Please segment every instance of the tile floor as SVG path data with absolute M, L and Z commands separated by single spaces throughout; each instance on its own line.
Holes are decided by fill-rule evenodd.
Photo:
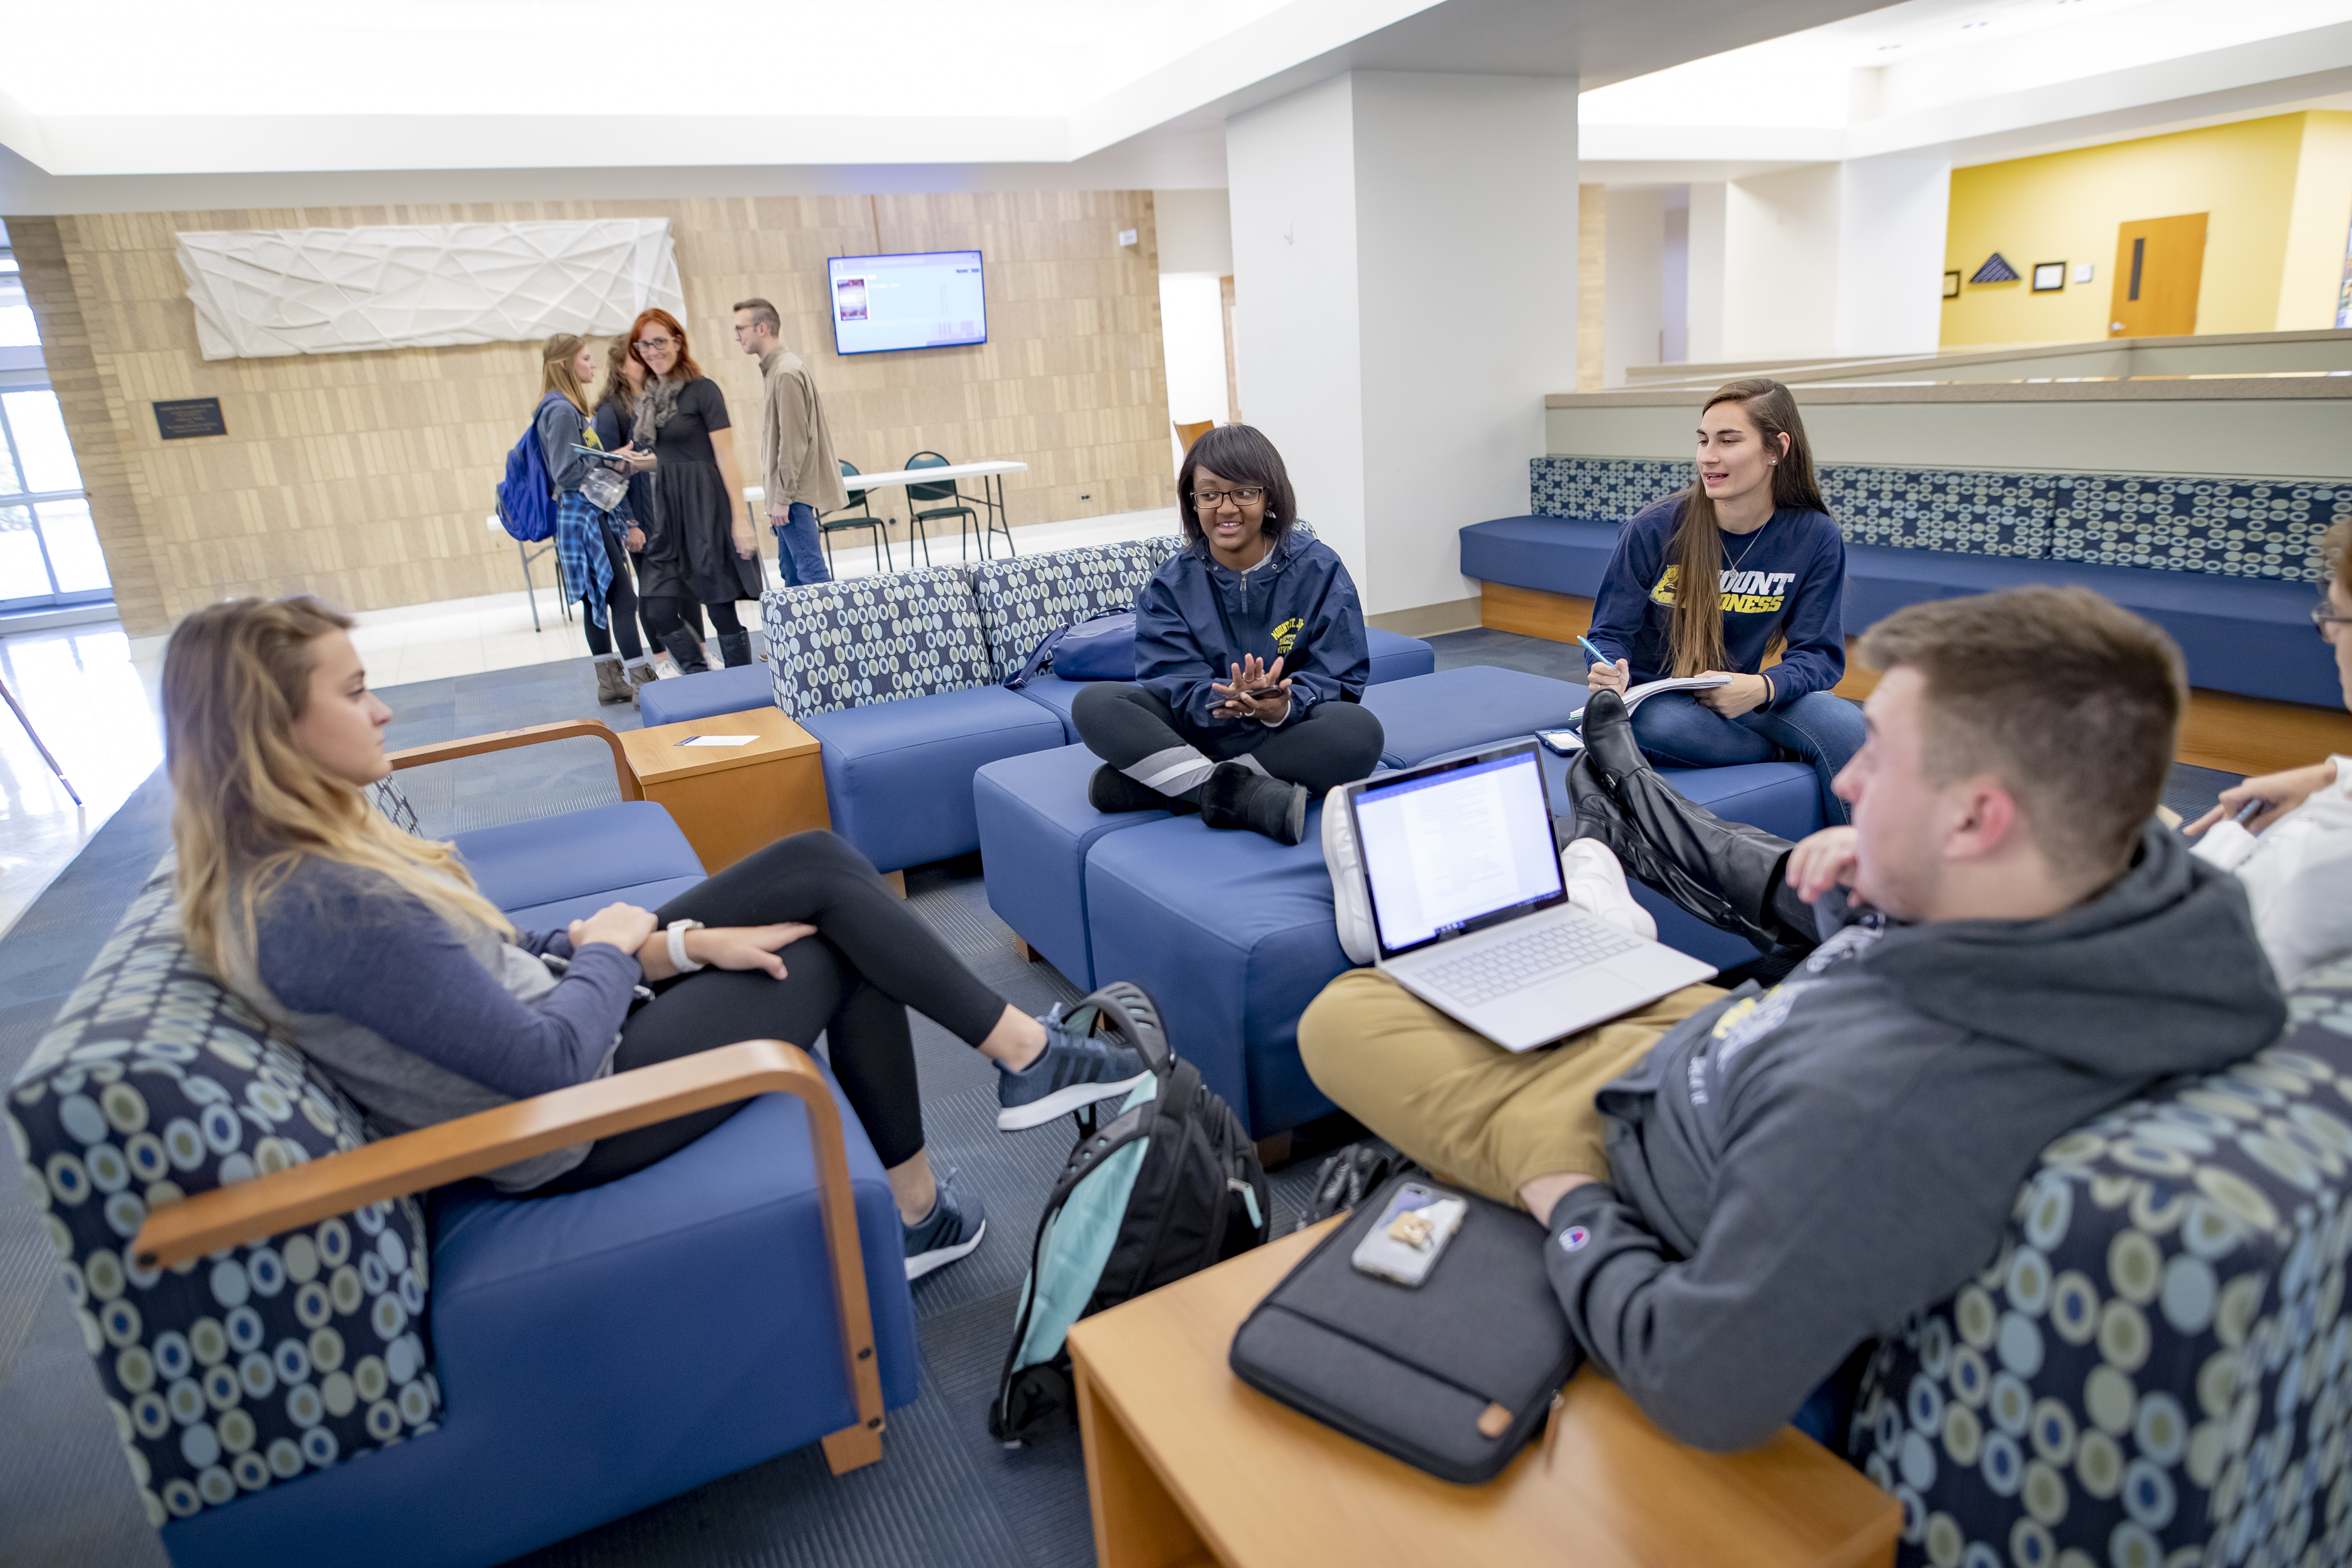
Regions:
M 0 932 L 5 932 L 163 759 L 158 688 L 165 638 L 129 638 L 116 622 L 0 634 L 0 674 L 83 800 L 78 807 L 57 780 L 15 716 L 0 710 Z M 585 658 L 588 651 L 578 617 L 562 616 L 551 554 L 535 564 L 537 629 L 531 599 L 521 592 L 360 613 L 354 637 L 375 687 L 390 687 Z M 1016 528 L 1015 547 L 1023 554 L 1175 532 L 1176 511 L 1170 508 Z M 837 576 L 871 575 L 877 567 L 872 547 L 840 547 L 834 552 Z M 952 535 L 929 552 L 939 565 L 959 559 Z M 891 565 L 904 571 L 911 560 L 903 540 L 892 541 Z M 769 582 L 776 580 L 772 559 L 764 563 Z

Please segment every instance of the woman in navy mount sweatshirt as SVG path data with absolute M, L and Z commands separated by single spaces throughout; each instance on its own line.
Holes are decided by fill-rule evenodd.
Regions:
M 1796 400 L 1781 384 L 1760 378 L 1728 383 L 1704 405 L 1698 435 L 1698 480 L 1690 489 L 1647 506 L 1624 525 L 1596 600 L 1590 641 L 1613 662 L 1591 666 L 1588 685 L 1616 689 L 1665 677 L 1721 673 L 1731 679 L 1718 689 L 1651 695 L 1633 713 L 1633 729 L 1647 756 L 1663 766 L 1706 767 L 1794 758 L 1808 763 L 1817 774 L 1825 823 L 1836 826 L 1852 819 L 1832 784 L 1866 738 L 1859 708 L 1832 692 L 1844 674 L 1843 542 L 1822 497 Z M 1684 597 L 1685 581 L 1714 584 L 1714 592 Z M 1782 659 L 1768 669 L 1763 662 L 1777 645 Z

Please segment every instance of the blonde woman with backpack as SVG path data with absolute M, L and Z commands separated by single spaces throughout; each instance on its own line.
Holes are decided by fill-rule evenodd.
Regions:
M 596 480 L 618 484 L 622 474 L 652 467 L 652 459 L 624 445 L 603 463 L 580 448 L 603 447 L 592 421 L 587 388 L 597 374 L 594 352 L 576 334 L 555 334 L 542 345 L 542 391 L 534 423 L 557 501 L 555 540 L 565 599 L 582 604 L 583 629 L 595 666 L 600 703 L 634 702 L 637 688 L 656 678 L 653 666 L 637 637 L 636 599 L 614 506 L 599 506 L 586 491 Z

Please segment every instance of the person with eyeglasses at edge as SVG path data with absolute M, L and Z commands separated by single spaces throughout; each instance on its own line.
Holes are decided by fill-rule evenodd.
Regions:
M 1611 661 L 1591 663 L 1586 684 L 1596 692 L 1674 676 L 1728 675 L 1720 688 L 1651 695 L 1633 710 L 1633 731 L 1646 756 L 1660 766 L 1713 767 L 1794 758 L 1815 772 L 1825 824 L 1837 826 L 1853 819 L 1832 784 L 1866 739 L 1861 709 L 1832 693 L 1845 670 L 1843 540 L 1822 495 L 1800 412 L 1789 388 L 1767 378 L 1727 383 L 1702 406 L 1694 485 L 1639 510 L 1622 528 L 1596 599 L 1589 641 Z M 1682 584 L 1717 584 L 1715 591 L 1685 595 Z M 1762 668 L 1775 647 L 1783 650 L 1780 664 Z
M 703 668 L 704 659 L 687 618 L 687 608 L 698 603 L 708 613 L 728 667 L 752 663 L 750 633 L 740 624 L 736 603 L 761 596 L 756 538 L 743 507 L 730 418 L 722 394 L 693 360 L 684 329 L 668 311 L 654 308 L 640 314 L 630 331 L 631 350 L 649 372 L 635 404 L 631 445 L 655 455 L 655 509 L 641 562 L 646 620 L 683 671 Z
M 1286 845 L 1301 842 L 1308 802 L 1337 784 L 1367 776 L 1377 764 L 1385 737 L 1377 717 L 1358 704 L 1370 676 L 1369 645 L 1355 584 L 1334 550 L 1295 532 L 1296 502 L 1282 458 L 1269 439 L 1252 426 L 1229 425 L 1205 432 L 1186 454 L 1177 483 L 1185 546 L 1153 575 L 1136 601 L 1136 684 L 1097 683 L 1081 690 L 1071 710 L 1082 741 L 1105 763 L 1090 778 L 1088 799 L 1097 811 L 1196 810 L 1211 828 L 1252 829 Z
M 767 516 L 777 541 L 779 574 L 786 587 L 831 582 L 817 521 L 821 513 L 846 507 L 849 500 L 819 396 L 803 361 L 782 342 L 780 315 L 771 301 L 755 296 L 734 306 L 734 333 L 740 347 L 759 363 L 765 389 L 760 442 Z
M 2292 989 L 2319 966 L 2352 956 L 2352 756 L 2336 755 L 2305 766 L 2248 778 L 2221 793 L 2217 805 L 2183 830 L 2200 840 L 2198 857 L 2234 873 L 2244 887 L 2258 937 L 2282 986 Z M 2324 599 L 2312 608 L 2311 617 L 2332 651 L 2346 706 L 2352 707 L 2352 519 L 2333 523 L 2319 542 L 2328 574 Z M 2251 808 L 2242 828 L 2230 826 Z

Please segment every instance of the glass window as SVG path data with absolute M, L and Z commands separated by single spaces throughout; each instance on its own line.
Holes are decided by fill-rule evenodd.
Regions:
M 0 507 L 0 603 L 51 597 L 56 591 L 48 572 L 30 507 Z
M 43 503 L 37 509 L 40 531 L 47 547 L 58 594 L 70 595 L 109 589 L 110 583 L 86 499 L 68 501 Z
M 0 263 L 5 269 L 0 271 L 0 347 L 38 346 L 40 341 L 20 278 L 11 260 Z
M 4 411 L 27 490 L 37 492 L 81 490 L 82 481 L 65 428 L 55 392 L 44 389 L 0 394 L 0 413 Z

